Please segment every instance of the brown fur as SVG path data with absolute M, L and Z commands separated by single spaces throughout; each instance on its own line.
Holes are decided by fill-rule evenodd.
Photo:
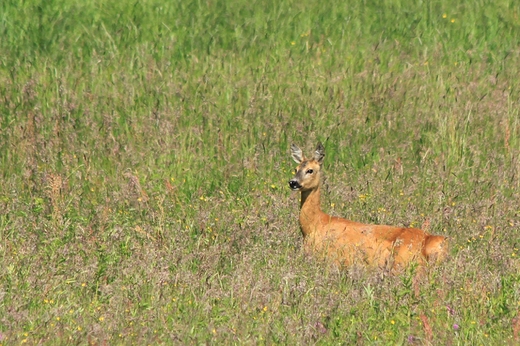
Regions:
M 440 261 L 446 256 L 448 247 L 446 238 L 442 236 L 431 235 L 421 229 L 413 228 L 405 228 L 381 225 L 373 225 L 360 223 L 337 217 L 330 216 L 322 211 L 320 205 L 320 185 L 321 165 L 325 155 L 323 146 L 319 144 L 312 159 L 306 159 L 299 148 L 295 144 L 291 146 L 293 159 L 299 164 L 295 176 L 289 183 L 292 190 L 301 191 L 301 207 L 299 220 L 304 239 L 304 246 L 307 251 L 319 254 L 339 265 L 346 266 L 356 263 L 360 263 L 379 266 L 391 265 L 394 269 L 404 267 L 413 261 L 423 264 L 425 260 L 430 261 Z

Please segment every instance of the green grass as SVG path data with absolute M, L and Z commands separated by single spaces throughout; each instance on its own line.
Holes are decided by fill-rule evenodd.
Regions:
M 353 1 L 138 1 L 7 1 L 0 3 L 0 305 L 0 344 L 358 344 L 515 344 L 520 330 L 519 136 L 520 6 L 514 1 Z M 421 279 L 414 279 L 414 267 L 399 275 L 357 267 L 339 270 L 304 254 L 297 218 L 299 200 L 286 186 L 294 167 L 288 151 L 293 142 L 311 151 L 319 140 L 326 146 L 323 208 L 328 212 L 362 222 L 420 226 L 429 220 L 431 232 L 451 237 L 450 257 Z

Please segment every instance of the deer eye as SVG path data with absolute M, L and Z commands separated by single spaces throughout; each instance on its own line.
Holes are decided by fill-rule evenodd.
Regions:
M 312 174 L 313 172 L 313 170 L 312 169 L 308 169 L 306 172 L 306 174 Z

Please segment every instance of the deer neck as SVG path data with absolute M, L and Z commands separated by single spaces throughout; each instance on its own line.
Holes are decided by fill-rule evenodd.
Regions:
M 300 217 L 299 217 L 301 229 L 304 237 L 320 229 L 320 221 L 323 214 L 324 214 L 320 206 L 320 187 L 318 186 L 317 188 L 310 190 L 301 192 L 301 200 Z

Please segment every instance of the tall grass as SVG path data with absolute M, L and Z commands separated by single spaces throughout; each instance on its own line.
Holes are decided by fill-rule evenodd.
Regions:
M 519 242 L 519 57 L 520 9 L 515 1 L 383 1 L 174 1 L 6 1 L 0 4 L 0 340 L 1 344 L 117 344 L 272 343 L 289 344 L 329 343 L 364 344 L 514 344 L 520 329 Z M 288 148 L 293 141 L 311 151 L 319 139 L 326 147 L 323 207 L 330 213 L 359 221 L 399 225 L 428 226 L 430 232 L 450 236 L 450 258 L 418 280 L 412 268 L 398 276 L 364 268 L 334 268 L 303 253 L 297 220 L 298 200 L 285 186 L 293 169 Z

